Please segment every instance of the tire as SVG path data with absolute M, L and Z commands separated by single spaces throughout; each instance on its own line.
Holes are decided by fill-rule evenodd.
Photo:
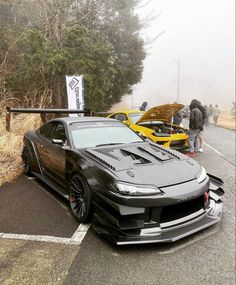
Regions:
M 24 173 L 26 175 L 30 175 L 31 173 L 31 162 L 30 153 L 27 147 L 26 146 L 23 150 L 22 156 L 22 160 Z
M 69 200 L 71 209 L 74 215 L 79 222 L 81 222 L 85 223 L 90 221 L 91 216 L 92 212 L 91 199 L 91 193 L 89 188 L 86 182 L 78 174 L 74 174 L 76 175 L 73 175 L 70 182 L 69 191 Z

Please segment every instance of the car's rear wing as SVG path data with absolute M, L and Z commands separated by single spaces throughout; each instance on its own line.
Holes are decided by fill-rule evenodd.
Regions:
M 112 114 L 114 112 L 91 112 L 91 115 L 94 116 L 103 117 L 107 117 L 107 116 Z
M 9 131 L 10 131 L 11 113 L 35 113 L 43 115 L 51 113 L 52 114 L 83 114 L 88 116 L 92 116 L 93 114 L 90 109 L 81 110 L 69 109 L 48 109 L 30 108 L 14 108 L 6 107 L 6 130 Z M 47 121 L 45 116 L 41 116 L 43 122 Z

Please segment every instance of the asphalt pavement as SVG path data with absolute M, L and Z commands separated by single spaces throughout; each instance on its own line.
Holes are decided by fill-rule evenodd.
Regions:
M 225 193 L 223 197 L 224 205 L 224 213 L 221 223 L 175 243 L 162 245 L 152 244 L 118 247 L 111 244 L 98 235 L 91 229 L 87 232 L 81 246 L 48 242 L 30 241 L 11 239 L 3 239 L 0 234 L 0 284 L 65 284 L 94 285 L 107 284 L 111 285 L 130 284 L 184 284 L 228 284 L 235 284 L 235 138 L 235 132 L 212 126 L 208 126 L 205 133 L 206 143 L 203 154 L 199 154 L 196 158 L 206 169 L 209 173 L 221 177 L 225 183 L 224 187 Z M 25 234 L 32 235 L 45 235 L 66 238 L 71 237 L 79 226 L 78 222 L 73 218 L 67 202 L 45 185 L 36 179 L 22 176 L 15 181 L 7 184 L 0 188 L 0 233 Z
M 79 225 L 71 213 L 68 202 L 40 181 L 31 177 L 22 176 L 17 178 L 14 182 L 6 184 L 0 188 L 0 209 L 1 213 L 0 218 L 0 233 L 22 234 L 33 235 L 44 235 L 58 237 L 71 237 Z
M 234 165 L 235 165 L 235 149 L 236 145 L 235 144 L 236 132 L 232 130 L 227 129 L 217 126 L 211 125 L 206 127 L 205 128 L 205 139 L 206 143 L 222 154 L 223 154 L 226 160 L 227 160 Z

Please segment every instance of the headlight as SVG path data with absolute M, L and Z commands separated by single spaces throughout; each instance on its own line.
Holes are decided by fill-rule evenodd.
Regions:
M 199 175 L 197 179 L 198 183 L 200 183 L 204 181 L 206 179 L 207 175 L 206 171 L 204 167 L 201 167 L 201 170 Z
M 134 185 L 122 183 L 117 183 L 112 185 L 112 190 L 124 195 L 131 195 L 135 196 L 142 195 L 149 195 L 158 194 L 162 193 L 157 187 L 148 185 L 147 186 L 143 185 Z

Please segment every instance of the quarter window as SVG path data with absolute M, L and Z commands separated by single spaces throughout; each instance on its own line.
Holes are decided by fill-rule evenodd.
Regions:
M 115 119 L 119 120 L 120 121 L 126 121 L 127 120 L 127 116 L 125 114 L 119 113 L 120 114 L 116 114 Z

